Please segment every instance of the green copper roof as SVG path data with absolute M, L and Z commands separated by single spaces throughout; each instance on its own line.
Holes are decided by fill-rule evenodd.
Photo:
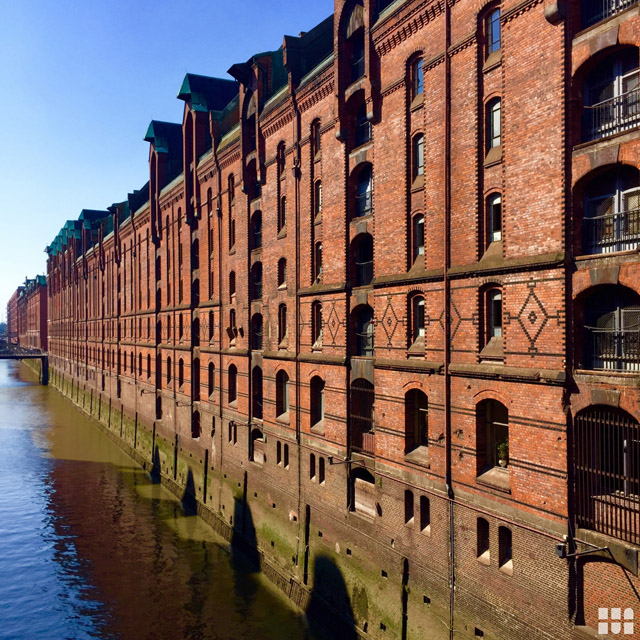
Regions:
M 238 93 L 238 85 L 235 81 L 187 73 L 184 79 L 177 97 L 182 100 L 189 102 L 193 110 L 206 112 L 211 111 L 222 111 Z

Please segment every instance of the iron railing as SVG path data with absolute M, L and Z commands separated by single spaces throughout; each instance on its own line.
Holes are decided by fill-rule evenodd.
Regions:
M 640 89 L 634 89 L 623 94 L 590 106 L 585 106 L 583 114 L 583 127 L 585 140 L 593 140 L 617 133 L 631 128 L 640 125 Z
M 583 0 L 581 7 L 581 17 L 582 27 L 586 28 L 611 16 L 621 12 L 637 3 L 637 0 Z
M 595 406 L 577 415 L 574 422 L 575 442 L 575 473 L 576 513 L 578 526 L 597 531 L 634 544 L 640 544 L 640 432 L 638 423 L 629 415 L 619 410 L 605 406 Z
M 374 353 L 374 346 L 373 333 L 369 332 L 364 333 L 356 333 L 356 355 L 359 356 L 369 357 L 373 357 Z
M 373 260 L 367 261 L 355 261 L 356 271 L 356 286 L 362 286 L 367 285 L 371 283 L 373 279 Z
M 367 215 L 371 213 L 373 209 L 372 200 L 372 194 L 370 191 L 365 193 L 356 195 L 356 216 L 358 217 Z
M 585 365 L 589 368 L 594 369 L 636 372 L 640 370 L 640 329 L 609 329 L 593 327 L 585 327 Z
M 632 210 L 584 219 L 585 249 L 586 253 L 594 254 L 633 250 L 637 249 L 640 244 L 640 209 Z

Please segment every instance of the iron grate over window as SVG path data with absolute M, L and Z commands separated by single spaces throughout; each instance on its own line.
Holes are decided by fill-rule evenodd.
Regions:
M 606 406 L 595 406 L 587 409 L 576 416 L 574 425 L 575 439 L 575 473 L 576 513 L 578 526 L 597 531 L 633 544 L 640 544 L 640 426 L 634 418 L 622 410 Z

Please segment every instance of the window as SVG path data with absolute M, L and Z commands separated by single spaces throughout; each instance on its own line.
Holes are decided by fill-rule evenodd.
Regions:
M 230 301 L 233 301 L 234 297 L 236 293 L 236 279 L 235 272 L 231 271 L 229 275 L 229 291 Z
M 425 331 L 425 301 L 423 295 L 413 295 L 410 299 L 410 307 L 411 311 L 410 328 L 411 335 L 410 336 L 412 344 L 421 339 L 424 343 Z
M 425 496 L 420 496 L 420 531 L 426 535 L 430 535 L 431 531 L 430 504 L 430 500 Z
M 352 484 L 353 498 L 351 508 L 354 511 L 370 518 L 376 517 L 376 497 L 375 480 L 373 475 L 365 469 L 358 468 L 353 470 L 352 475 Z
M 502 338 L 502 294 L 500 290 L 492 289 L 487 292 L 487 337 L 490 341 L 493 338 Z
M 350 425 L 351 445 L 354 450 L 370 454 L 374 454 L 374 404 L 375 394 L 373 385 L 368 381 L 361 378 L 354 380 L 351 386 L 351 406 Z
M 277 441 L 276 448 L 276 461 L 277 465 L 281 466 L 282 464 L 282 443 L 279 441 Z
M 285 304 L 280 304 L 278 311 L 278 344 L 283 343 L 287 336 L 287 309 Z
M 490 399 L 483 401 L 476 406 L 477 418 L 476 451 L 479 475 L 494 468 L 507 468 L 509 460 L 509 436 L 508 411 L 506 407 L 498 401 Z
M 235 198 L 235 181 L 234 174 L 229 174 L 228 179 L 228 193 L 229 203 L 230 205 L 234 202 Z
M 358 147 L 370 141 L 372 133 L 371 124 L 367 117 L 366 105 L 362 104 L 362 106 L 356 111 L 355 146 Z
M 213 398 L 215 387 L 215 366 L 211 361 L 208 366 L 208 394 L 209 398 Z
M 312 153 L 312 157 L 315 158 L 321 150 L 321 144 L 320 121 L 315 119 L 311 126 L 311 134 L 310 138 Z
M 499 98 L 495 98 L 487 104 L 487 150 L 497 147 L 501 145 L 501 102 Z
M 194 358 L 192 364 L 192 396 L 194 401 L 200 401 L 200 362 L 199 358 Z
M 352 83 L 364 76 L 365 68 L 365 52 L 364 29 L 360 27 L 349 39 L 351 53 L 349 62 L 350 66 L 350 79 Z
M 636 545 L 640 544 L 639 500 L 640 496 L 640 426 L 635 418 L 621 409 L 603 405 L 593 405 L 579 412 L 574 419 L 576 510 L 578 526 L 605 534 Z
M 170 385 L 171 381 L 172 373 L 172 366 L 171 357 L 167 357 L 167 376 L 166 374 L 167 380 L 167 385 Z
M 193 439 L 198 439 L 201 434 L 201 427 L 200 412 L 196 411 L 192 413 L 191 428 L 191 435 Z
M 142 355 L 140 352 L 138 355 L 138 376 L 142 377 L 143 365 L 143 360 Z
M 237 336 L 236 317 L 236 313 L 235 309 L 230 309 L 229 314 L 229 323 L 228 334 L 230 339 L 230 343 L 234 345 Z
M 254 314 L 251 321 L 251 348 L 257 350 L 261 350 L 263 347 L 263 322 L 261 314 Z
M 254 367 L 252 373 L 252 385 L 253 389 L 252 400 L 252 409 L 253 417 L 257 419 L 262 419 L 263 415 L 263 378 L 262 369 L 259 367 Z
M 251 249 L 258 249 L 262 247 L 262 215 L 261 211 L 257 211 L 252 214 L 251 220 Z
M 499 193 L 489 194 L 486 201 L 487 239 L 487 245 L 493 242 L 502 240 L 502 219 L 501 196 Z
M 178 387 L 182 387 L 184 383 L 184 362 L 182 358 L 179 359 L 178 368 Z
M 310 461 L 309 474 L 311 482 L 316 480 L 316 458 L 315 454 L 311 453 L 310 456 Z
M 316 180 L 314 187 L 314 214 L 316 217 L 320 215 L 322 211 L 322 185 L 321 180 Z
M 260 300 L 262 297 L 262 265 L 260 262 L 256 262 L 251 268 L 251 273 L 250 283 L 251 285 L 250 290 L 251 300 Z
M 404 495 L 404 521 L 405 525 L 412 525 L 414 521 L 414 497 L 413 492 L 409 490 L 405 490 Z
M 278 261 L 277 276 L 278 287 L 286 287 L 286 268 L 287 264 L 285 258 L 282 258 Z
M 372 171 L 370 165 L 366 165 L 359 173 L 356 184 L 356 199 L 355 216 L 358 217 L 367 215 L 373 212 L 372 193 Z
M 424 59 L 420 58 L 413 62 L 411 67 L 412 87 L 412 98 L 414 99 L 418 96 L 423 94 L 424 90 L 424 83 L 423 60 Z
M 263 434 L 260 429 L 253 429 L 251 432 L 251 436 L 249 457 L 251 461 L 257 464 L 262 465 L 266 463 L 266 453 L 265 448 L 266 442 Z
M 146 367 L 147 373 L 147 378 L 150 378 L 151 374 L 151 356 L 149 353 L 147 356 L 147 369 Z M 107 358 L 108 360 L 109 353 L 107 350 Z M 107 363 L 107 367 L 109 367 L 109 363 Z
M 425 393 L 418 389 L 412 389 L 405 394 L 405 452 L 408 453 L 419 447 L 428 447 L 429 443 L 428 436 L 428 398 Z
M 208 333 L 209 341 L 212 341 L 214 336 L 214 319 L 213 312 L 209 310 L 208 317 Z
M 321 281 L 322 271 L 322 242 L 316 242 L 314 252 L 314 281 L 319 282 Z
M 324 391 L 325 383 L 320 377 L 315 376 L 311 379 L 310 386 L 310 417 L 311 427 L 320 426 L 324 419 Z
M 414 262 L 419 256 L 424 256 L 424 246 L 425 242 L 424 227 L 424 215 L 418 214 L 413 216 L 412 223 L 413 251 L 413 258 Z
M 371 307 L 366 305 L 354 309 L 355 329 L 355 355 L 365 357 L 373 357 L 374 353 L 374 336 L 373 311 Z
M 485 22 L 486 52 L 487 57 L 494 52 L 501 48 L 500 8 L 498 8 L 491 11 L 486 18 Z
M 278 178 L 283 178 L 285 169 L 285 142 L 280 142 L 277 148 L 277 156 L 276 160 L 277 166 L 277 172 Z
M 289 412 L 289 378 L 287 374 L 284 370 L 280 370 L 276 376 L 276 414 L 278 417 L 283 416 Z
M 237 403 L 237 367 L 233 364 L 229 366 L 228 373 L 228 403 L 230 404 Z
M 512 531 L 508 528 L 504 526 L 500 526 L 498 529 L 499 555 L 499 570 L 508 575 L 513 575 L 512 545 Z
M 231 420 L 228 425 L 228 442 L 233 445 L 237 444 L 237 424 Z
M 489 524 L 489 522 L 483 518 L 477 518 L 477 546 L 476 553 L 478 561 L 487 566 L 490 564 Z
M 413 139 L 413 152 L 412 171 L 414 180 L 419 176 L 423 176 L 424 172 L 424 138 L 423 134 L 418 134 Z
M 286 226 L 286 196 L 282 196 L 279 201 L 278 218 L 278 232 L 281 232 Z
M 289 445 L 285 443 L 284 448 L 284 468 L 287 469 L 289 468 Z
M 319 466 L 318 475 L 318 482 L 320 485 L 324 485 L 325 481 L 325 460 L 323 457 L 319 457 L 319 463 L 318 468 Z
M 322 305 L 320 301 L 314 301 L 312 304 L 312 343 L 313 346 L 321 346 L 322 342 Z

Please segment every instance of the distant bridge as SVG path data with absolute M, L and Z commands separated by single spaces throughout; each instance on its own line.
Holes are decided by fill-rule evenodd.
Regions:
M 48 353 L 37 349 L 30 349 L 13 344 L 7 343 L 6 340 L 0 340 L 0 360 L 13 360 L 36 359 L 40 359 L 42 364 L 41 371 L 41 381 L 43 385 L 48 385 Z

